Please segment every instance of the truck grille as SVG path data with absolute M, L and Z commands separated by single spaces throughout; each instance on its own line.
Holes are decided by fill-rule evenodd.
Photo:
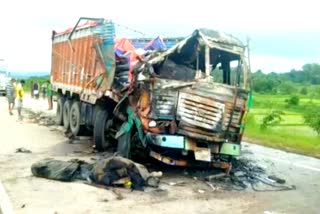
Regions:
M 155 119 L 159 119 L 170 120 L 174 119 L 177 95 L 177 91 L 163 90 L 155 90 L 152 94 L 152 104 L 151 118 Z
M 179 98 L 177 110 L 177 115 L 179 120 L 181 124 L 193 127 L 197 127 L 213 132 L 217 132 L 222 130 L 223 126 L 224 117 L 225 105 L 214 100 L 196 95 L 183 92 L 179 92 Z

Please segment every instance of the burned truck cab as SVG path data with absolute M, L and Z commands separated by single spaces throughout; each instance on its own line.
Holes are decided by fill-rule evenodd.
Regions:
M 172 47 L 162 52 L 156 51 L 145 57 L 143 62 L 135 67 L 136 81 L 135 80 L 136 111 L 141 123 L 142 128 L 145 134 L 145 142 L 150 150 L 150 156 L 170 165 L 187 166 L 209 166 L 225 168 L 229 168 L 230 157 L 240 155 L 242 134 L 244 129 L 244 120 L 248 95 L 248 68 L 245 57 L 245 46 L 237 39 L 229 35 L 222 34 L 216 31 L 205 29 L 198 29 L 190 36 L 182 40 Z
M 115 25 L 111 20 L 96 18 L 81 17 L 74 27 L 60 33 L 52 32 L 52 60 L 51 79 L 53 90 L 58 94 L 56 120 L 57 124 L 62 125 L 75 136 L 85 133 L 92 133 L 95 149 L 99 151 L 104 151 L 113 145 L 117 146 L 118 154 L 130 158 L 135 151 L 143 152 L 167 164 L 182 166 L 201 166 L 218 167 L 230 169 L 230 157 L 240 155 L 240 146 L 245 120 L 249 70 L 246 63 L 245 52 L 245 46 L 237 39 L 229 35 L 206 29 L 195 30 L 191 35 L 185 38 L 171 38 L 163 39 L 159 37 L 150 41 L 145 38 L 139 38 L 147 42 L 139 47 L 132 39 L 117 37 Z

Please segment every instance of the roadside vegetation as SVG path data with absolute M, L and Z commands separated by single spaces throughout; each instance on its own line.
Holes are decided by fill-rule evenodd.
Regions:
M 40 86 L 44 83 L 50 80 L 50 77 L 48 76 L 40 76 L 38 77 L 21 78 L 17 78 L 16 77 L 17 81 L 23 80 L 21 79 L 25 80 L 25 86 L 24 88 L 26 92 L 30 92 L 31 91 L 31 87 L 32 83 L 33 81 L 33 83 L 38 82 Z
M 251 142 L 302 154 L 308 155 L 320 158 L 320 65 L 316 64 L 306 64 L 301 71 L 293 70 L 287 73 L 278 74 L 276 73 L 265 74 L 260 71 L 253 73 L 253 107 L 250 111 L 247 119 L 247 123 L 245 133 L 244 140 Z

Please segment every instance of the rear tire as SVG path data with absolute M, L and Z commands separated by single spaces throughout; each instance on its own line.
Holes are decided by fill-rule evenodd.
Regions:
M 57 103 L 56 118 L 56 124 L 59 125 L 63 125 L 63 112 L 64 96 L 63 98 L 62 96 L 58 98 Z
M 63 125 L 65 129 L 66 130 L 68 131 L 70 127 L 70 111 L 72 103 L 72 101 L 71 100 L 67 100 L 67 102 L 66 100 L 63 106 Z
M 96 148 L 99 151 L 104 151 L 107 147 L 108 149 L 109 144 L 106 138 L 107 132 L 107 123 L 109 116 L 108 112 L 107 110 L 99 109 L 96 114 L 94 126 L 94 140 Z
M 79 101 L 75 101 L 71 106 L 69 120 L 70 124 L 70 128 L 72 133 L 74 136 L 78 136 L 81 132 L 82 127 L 81 124 L 81 118 L 80 103 Z

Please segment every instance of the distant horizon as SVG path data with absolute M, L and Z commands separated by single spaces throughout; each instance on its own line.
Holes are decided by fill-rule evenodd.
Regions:
M 51 71 L 8 71 L 10 72 L 10 76 L 23 77 L 36 77 L 50 75 Z M 251 73 L 254 73 L 260 71 L 265 74 L 276 73 L 280 73 L 278 74 L 284 73 L 288 73 L 292 71 L 293 70 L 299 71 L 302 70 L 302 66 L 306 64 L 320 64 L 316 62 L 309 62 L 311 63 L 306 63 L 301 66 L 301 68 L 294 68 L 294 67 L 289 70 L 285 71 L 275 71 L 269 70 L 271 71 L 266 71 L 262 69 L 258 69 L 254 70 L 252 69 Z

